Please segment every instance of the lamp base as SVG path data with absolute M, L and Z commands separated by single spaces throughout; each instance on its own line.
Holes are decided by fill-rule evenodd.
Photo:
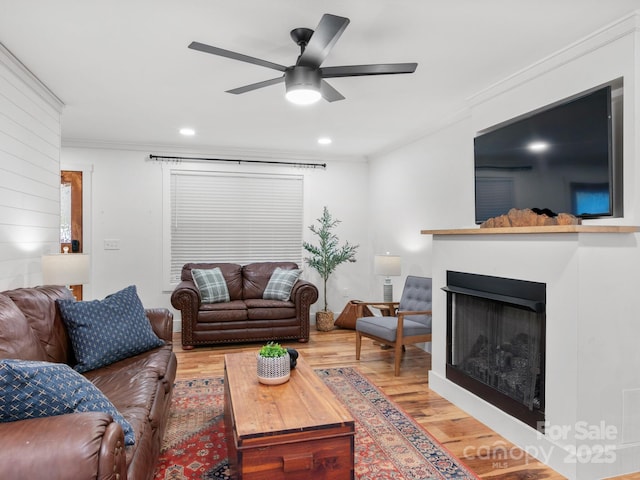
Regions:
M 388 283 L 385 282 L 383 285 L 383 301 L 386 302 L 392 302 L 393 300 L 393 286 L 390 282 Z

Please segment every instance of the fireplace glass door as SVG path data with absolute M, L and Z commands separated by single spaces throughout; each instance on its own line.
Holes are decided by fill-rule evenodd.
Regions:
M 540 390 L 540 348 L 541 332 L 540 323 L 535 312 L 512 306 L 507 304 L 470 296 L 456 294 L 454 300 L 454 311 L 452 355 L 451 364 L 465 374 L 525 405 L 529 409 L 539 409 L 541 405 Z
M 453 381 L 528 424 L 535 426 L 544 418 L 544 364 L 545 324 L 544 294 L 538 299 L 535 294 L 522 289 L 528 285 L 516 279 L 516 289 L 501 289 L 508 284 L 509 279 L 501 279 L 488 282 L 479 282 L 473 285 L 464 284 L 466 277 L 462 277 L 463 286 L 448 284 L 445 289 L 448 293 L 448 321 L 447 332 L 448 346 L 447 377 Z M 451 277 L 455 281 L 463 274 L 457 273 Z M 535 283 L 535 290 L 542 291 L 541 284 Z M 485 285 L 488 291 L 477 290 Z M 474 275 L 470 279 L 475 282 L 478 276 Z

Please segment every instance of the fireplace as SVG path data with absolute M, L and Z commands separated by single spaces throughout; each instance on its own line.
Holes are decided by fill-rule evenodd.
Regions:
M 452 271 L 447 271 L 447 285 L 443 288 L 447 293 L 447 350 L 446 377 L 450 380 L 523 422 L 538 429 L 544 423 L 545 389 L 545 327 L 546 285 L 542 283 Z

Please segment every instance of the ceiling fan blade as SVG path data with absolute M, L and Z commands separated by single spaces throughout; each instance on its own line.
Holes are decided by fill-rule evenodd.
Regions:
M 322 80 L 321 83 L 321 94 L 323 98 L 329 102 L 331 102 L 345 99 L 345 97 L 341 94 L 333 87 L 326 81 Z
M 302 66 L 316 67 L 320 66 L 327 56 L 346 28 L 350 21 L 348 18 L 328 14 L 324 14 L 304 50 L 298 60 L 297 65 Z
M 323 78 L 331 78 L 357 76 L 374 75 L 399 74 L 412 73 L 417 69 L 417 63 L 398 63 L 396 64 L 382 64 L 362 65 L 340 66 L 329 67 L 321 68 L 321 74 Z
M 212 46 L 193 41 L 188 47 L 188 48 L 224 57 L 249 63 L 284 72 L 287 67 L 271 62 L 253 57 Z
M 284 82 L 284 75 L 270 80 L 263 81 L 226 91 L 228 93 L 236 94 L 240 94 L 244 93 L 261 88 L 280 83 Z

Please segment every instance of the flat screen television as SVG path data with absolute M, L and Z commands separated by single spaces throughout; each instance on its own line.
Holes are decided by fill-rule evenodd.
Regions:
M 539 110 L 479 133 L 474 140 L 475 186 L 475 206 L 476 224 L 506 213 L 512 208 L 547 209 L 555 213 L 570 213 L 582 218 L 621 216 L 622 211 L 621 170 L 621 148 L 622 87 L 616 88 L 616 98 L 612 103 L 612 84 Z

